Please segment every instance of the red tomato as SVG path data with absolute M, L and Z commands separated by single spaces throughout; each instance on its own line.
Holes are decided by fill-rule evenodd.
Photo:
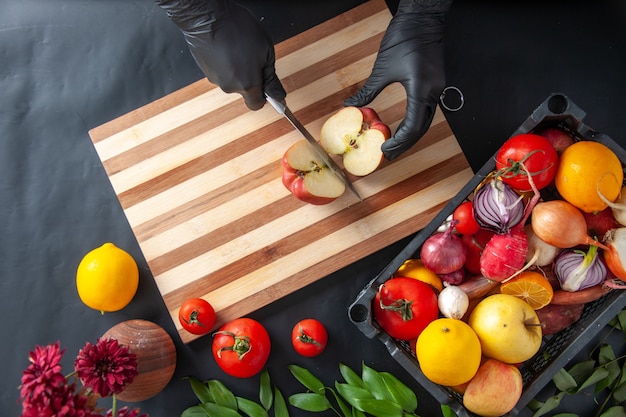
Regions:
M 464 266 L 466 270 L 470 275 L 475 276 L 480 275 L 480 258 L 484 248 L 487 243 L 496 232 L 481 228 L 474 235 L 462 235 L 462 241 L 466 249 L 466 260 Z
M 480 229 L 480 225 L 476 221 L 473 214 L 473 203 L 469 201 L 465 201 L 456 208 L 453 213 L 453 220 L 458 220 L 458 222 L 455 226 L 455 229 L 460 233 L 464 235 L 467 234 L 471 235 L 475 233 Z
M 300 321 L 293 327 L 291 340 L 294 348 L 298 353 L 306 357 L 313 357 L 322 353 L 327 345 L 328 338 L 328 334 L 323 324 L 317 320 L 313 319 L 305 319 Z
M 208 333 L 212 328 L 216 320 L 216 314 L 214 309 L 209 302 L 201 298 L 189 298 L 181 305 L 178 316 L 180 322 L 184 329 L 193 334 L 200 335 Z
M 437 295 L 431 286 L 421 281 L 412 278 L 402 277 L 393 277 L 381 285 L 375 297 L 373 306 L 375 319 L 386 333 L 396 339 L 407 340 L 416 339 L 426 326 L 438 317 Z
M 230 376 L 241 378 L 247 378 L 255 375 L 263 369 L 269 357 L 271 346 L 269 334 L 262 324 L 252 318 L 238 318 L 227 323 L 215 333 L 212 345 L 212 353 L 219 367 Z
M 556 173 L 558 162 L 558 156 L 554 147 L 545 137 L 534 134 L 518 134 L 508 139 L 501 147 L 496 155 L 496 169 L 500 172 L 503 181 L 520 192 L 526 192 L 532 189 L 529 183 L 528 174 L 532 177 L 535 186 L 540 190 L 552 182 Z

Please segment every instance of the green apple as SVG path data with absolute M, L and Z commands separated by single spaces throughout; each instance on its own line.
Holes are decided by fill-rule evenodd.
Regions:
M 534 309 L 526 302 L 514 296 L 506 294 L 494 294 L 483 299 L 476 305 L 469 317 L 468 322 L 479 338 L 484 356 L 496 359 L 506 363 L 513 364 L 522 362 L 530 358 L 538 352 L 542 341 L 542 328 L 538 317 Z
M 341 109 L 327 119 L 321 128 L 320 137 L 320 144 L 329 153 L 342 156 L 345 170 L 350 173 L 357 176 L 365 176 L 376 170 L 384 158 L 381 146 L 392 135 L 389 126 L 382 122 L 377 113 L 372 108 L 348 106 Z
M 477 372 L 467 385 L 463 394 L 463 404 L 467 410 L 480 416 L 487 417 L 498 417 L 506 414 L 514 408 L 522 394 L 523 386 L 523 381 L 521 373 L 516 366 L 499 361 L 495 359 L 487 359 L 480 366 Z

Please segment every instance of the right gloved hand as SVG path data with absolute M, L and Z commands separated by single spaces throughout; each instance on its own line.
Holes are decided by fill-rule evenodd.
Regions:
M 229 0 L 154 0 L 181 30 L 196 62 L 207 78 L 227 93 L 238 93 L 243 96 L 246 106 L 252 110 L 259 110 L 265 104 L 265 93 L 278 100 L 284 100 L 286 93 L 275 72 L 275 56 L 274 47 L 270 37 L 250 11 Z
M 344 105 L 364 106 L 370 103 L 388 85 L 397 82 L 401 83 L 405 89 L 407 97 L 406 114 L 393 137 L 387 140 L 381 147 L 387 160 L 393 160 L 414 145 L 426 132 L 430 126 L 435 112 L 438 100 L 445 86 L 443 38 L 445 16 L 453 0 L 401 0 L 397 11 L 387 28 L 382 40 L 371 74 L 363 87 L 353 96 L 344 101 Z

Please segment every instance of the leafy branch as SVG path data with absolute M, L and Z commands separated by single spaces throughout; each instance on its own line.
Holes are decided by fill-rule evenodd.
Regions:
M 536 400 L 531 401 L 527 406 L 534 412 L 533 417 L 540 417 L 557 408 L 565 396 L 577 394 L 589 387 L 594 387 L 594 395 L 597 399 L 601 393 L 605 395 L 594 417 L 626 417 L 626 409 L 623 404 L 626 400 L 626 356 L 616 357 L 612 346 L 602 341 L 592 350 L 589 359 L 572 365 L 567 371 L 564 367 L 552 378 L 558 392 L 544 402 Z M 626 308 L 608 323 L 612 330 L 621 330 L 626 337 Z M 560 417 L 577 417 L 576 414 L 559 414 Z

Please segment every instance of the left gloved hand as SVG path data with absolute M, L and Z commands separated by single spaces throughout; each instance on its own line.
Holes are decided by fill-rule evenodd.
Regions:
M 277 100 L 284 100 L 286 93 L 275 72 L 275 55 L 273 43 L 267 33 L 250 11 L 238 5 L 232 0 L 155 0 L 182 32 L 193 56 L 198 65 L 209 80 L 228 93 L 236 92 L 242 95 L 247 107 L 252 110 L 262 108 L 265 102 L 265 92 Z
M 343 101 L 346 106 L 366 106 L 388 85 L 398 81 L 404 86 L 407 96 L 406 115 L 392 138 L 388 139 L 381 147 L 387 160 L 393 160 L 414 145 L 426 132 L 430 126 L 435 112 L 438 100 L 445 86 L 443 36 L 445 16 L 452 2 L 451 0 L 401 0 L 397 11 L 385 32 L 371 74 L 363 87 L 353 96 Z

